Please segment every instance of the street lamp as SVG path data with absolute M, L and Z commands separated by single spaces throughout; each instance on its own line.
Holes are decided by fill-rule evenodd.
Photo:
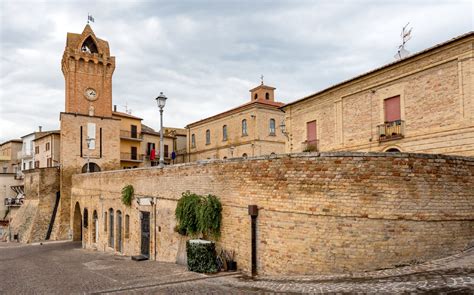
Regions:
M 283 135 L 288 138 L 288 131 L 286 129 L 285 119 L 284 121 L 283 119 L 280 125 L 280 128 Z
M 163 130 L 163 109 L 165 105 L 167 98 L 163 93 L 164 92 L 160 92 L 160 94 L 156 99 L 158 107 L 160 111 L 160 151 L 159 166 L 157 167 L 163 168 L 164 166 L 164 149 Z
M 88 151 L 87 156 L 87 168 L 86 172 L 89 173 L 90 171 L 90 149 L 92 142 L 96 139 L 88 137 L 87 137 L 86 141 L 87 143 L 87 147 Z

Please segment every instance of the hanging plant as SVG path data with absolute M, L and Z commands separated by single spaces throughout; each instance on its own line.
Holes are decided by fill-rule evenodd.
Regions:
M 198 221 L 197 212 L 196 208 L 199 206 L 200 200 L 200 196 L 189 192 L 184 192 L 179 200 L 175 212 L 175 216 L 178 222 L 177 227 L 177 232 L 183 235 L 188 235 L 192 236 L 198 234 Z
M 134 189 L 132 185 L 127 185 L 123 187 L 121 192 L 122 194 L 122 203 L 127 206 L 131 206 L 132 201 L 134 193 Z
M 176 208 L 175 215 L 178 223 L 175 230 L 182 235 L 195 236 L 212 237 L 216 239 L 220 236 L 220 228 L 222 216 L 222 206 L 219 199 L 215 196 L 209 195 L 205 197 L 189 192 L 185 192 L 179 200 Z
M 203 235 L 208 237 L 212 237 L 216 240 L 220 235 L 220 228 L 222 216 L 221 214 L 222 210 L 222 206 L 219 199 L 213 195 L 209 195 L 202 198 L 201 203 L 198 209 L 198 229 Z

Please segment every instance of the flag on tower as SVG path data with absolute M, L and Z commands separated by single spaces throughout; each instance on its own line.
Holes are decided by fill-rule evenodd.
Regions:
M 88 24 L 90 20 L 90 22 L 95 22 L 94 18 L 93 17 L 93 16 L 88 14 Z

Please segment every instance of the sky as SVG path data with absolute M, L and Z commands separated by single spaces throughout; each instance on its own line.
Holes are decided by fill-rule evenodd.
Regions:
M 407 50 L 414 53 L 473 30 L 474 7 L 472 1 L 427 1 L 415 0 L 383 1 L 342 0 L 324 1 L 205 1 L 116 1 L 38 1 L 2 0 L 0 4 L 0 142 L 20 137 L 36 130 L 41 125 L 44 130 L 59 129 L 59 115 L 65 108 L 65 84 L 61 69 L 61 60 L 65 45 L 67 32 L 81 33 L 86 25 L 88 12 L 96 19 L 91 25 L 97 37 L 109 41 L 111 55 L 116 56 L 116 67 L 113 78 L 113 104 L 117 105 L 119 111 L 125 111 L 125 106 L 152 128 L 159 129 L 159 114 L 155 99 L 162 91 L 168 98 L 164 111 L 164 126 L 180 127 L 250 101 L 249 90 L 259 84 L 263 74 L 265 84 L 276 87 L 276 100 L 288 103 L 393 61 L 400 41 L 400 31 L 408 22 L 412 32 L 412 38 L 406 45 Z

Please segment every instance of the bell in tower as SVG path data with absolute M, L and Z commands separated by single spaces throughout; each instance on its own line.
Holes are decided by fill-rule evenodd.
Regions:
M 66 92 L 65 103 L 65 112 L 79 114 L 90 115 L 90 107 L 93 107 L 95 116 L 108 117 L 112 117 L 112 77 L 115 67 L 115 57 L 110 56 L 109 45 L 107 41 L 97 38 L 88 23 L 81 34 L 68 33 L 66 45 L 62 60 L 62 69 L 65 79 Z

